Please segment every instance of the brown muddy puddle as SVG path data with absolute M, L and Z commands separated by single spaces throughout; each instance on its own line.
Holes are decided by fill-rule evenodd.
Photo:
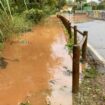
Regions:
M 32 104 L 30 105 L 72 105 L 71 82 L 71 58 L 69 54 L 68 56 L 67 48 L 65 47 L 66 43 L 66 41 L 62 27 L 62 26 L 57 18 L 53 17 L 49 18 L 51 19 L 46 19 L 45 23 L 41 23 L 34 28 L 32 32 L 25 33 L 25 34 L 11 42 L 12 43 L 8 42 L 5 44 L 5 50 L 4 48 L 2 60 L 0 60 L 0 65 L 1 69 L 0 70 L 0 105 L 18 105 L 22 102 L 30 101 L 28 102 Z M 1 64 L 5 64 L 2 68 Z

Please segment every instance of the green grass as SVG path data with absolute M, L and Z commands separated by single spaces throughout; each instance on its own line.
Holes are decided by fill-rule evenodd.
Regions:
M 74 41 L 74 39 L 72 38 L 68 40 L 67 45 L 66 45 L 69 51 L 69 53 L 71 53 L 73 49 Z
M 31 31 L 32 26 L 32 22 L 28 20 L 27 21 L 21 13 L 21 15 L 15 14 L 17 15 L 13 15 L 13 20 L 11 20 L 11 17 L 6 14 L 2 11 L 0 13 L 0 50 L 1 50 L 5 47 L 3 46 L 4 44 L 3 43 L 7 40 L 12 40 L 10 39 L 20 34 L 21 33 L 29 31 Z
M 93 67 L 89 68 L 88 70 L 88 67 L 85 71 L 84 69 L 84 73 L 82 74 L 84 74 L 84 78 L 95 78 L 96 77 L 98 73 L 96 69 Z
M 72 38 L 70 40 L 69 35 L 69 34 L 67 30 L 66 29 L 65 27 L 64 30 L 65 35 L 67 35 L 68 39 L 66 46 L 68 49 L 69 53 L 71 53 L 73 49 L 74 41 L 73 32 L 72 34 Z
M 23 15 L 14 15 L 13 18 L 13 23 L 10 24 L 13 24 L 14 28 L 13 29 L 14 33 L 18 33 L 23 32 L 31 31 L 32 26 L 32 22 L 28 20 L 25 19 Z

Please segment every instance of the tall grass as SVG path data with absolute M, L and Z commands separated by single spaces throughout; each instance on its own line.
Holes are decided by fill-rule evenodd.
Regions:
M 7 14 L 6 10 L 1 0 L 0 1 L 0 3 L 2 8 L 6 14 Z
M 28 10 L 27 3 L 26 5 L 26 0 L 24 0 L 24 2 L 26 10 Z
M 8 8 L 8 10 L 10 14 L 12 21 L 13 19 L 10 6 L 9 1 L 10 0 L 5 0 Z
M 3 12 L 1 12 L 0 15 L 0 42 L 4 42 L 5 40 L 9 39 L 15 35 L 21 32 L 22 33 L 23 32 L 30 31 L 32 26 L 32 24 L 29 20 L 25 20 L 24 16 L 22 15 L 13 15 L 13 20 L 10 20 L 12 19 Z
M 17 4 L 15 1 L 16 0 L 0 0 L 0 43 L 2 43 L 6 40 L 11 38 L 12 36 L 17 34 L 17 33 L 29 31 L 31 30 L 32 24 L 36 24 L 42 19 L 43 19 L 44 16 L 49 15 L 54 11 L 55 13 L 56 9 L 56 5 L 59 4 L 54 0 L 42 0 L 38 3 L 39 2 L 33 2 L 36 3 L 35 6 L 30 5 L 30 9 L 29 7 L 26 6 L 28 6 L 27 1 L 29 0 L 17 0 Z

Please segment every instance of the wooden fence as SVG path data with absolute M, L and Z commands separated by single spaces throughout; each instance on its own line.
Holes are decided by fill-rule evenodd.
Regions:
M 69 36 L 69 38 L 72 38 L 72 34 L 74 36 L 74 40 L 73 51 L 73 61 L 72 68 L 73 72 L 72 79 L 72 91 L 73 93 L 77 93 L 79 89 L 79 79 L 80 65 L 80 55 L 81 57 L 83 61 L 83 62 L 87 60 L 87 56 L 86 51 L 87 53 L 86 49 L 87 51 L 87 46 L 88 32 L 86 31 L 82 32 L 77 29 L 77 26 L 71 26 L 71 24 L 69 20 L 68 20 L 64 17 L 60 15 L 57 15 L 57 17 L 61 20 L 68 32 Z M 79 44 L 78 41 L 78 33 L 84 37 L 82 39 Z M 81 53 L 82 51 L 82 55 Z

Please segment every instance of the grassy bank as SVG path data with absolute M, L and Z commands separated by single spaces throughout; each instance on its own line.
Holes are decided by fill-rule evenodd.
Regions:
M 86 69 L 86 71 L 82 74 L 84 75 L 81 85 L 80 83 L 79 93 L 76 95 L 74 95 L 74 104 L 72 105 L 105 105 L 105 83 L 104 85 L 105 81 L 105 74 L 101 73 L 100 73 L 94 68 L 89 68 L 91 69 Z
M 61 2 L 58 0 L 57 1 L 53 0 L 38 1 L 32 0 L 18 0 L 20 1 L 15 0 L 9 1 L 11 0 L 1 0 L 0 3 L 0 49 L 4 48 L 2 46 L 5 41 L 9 39 L 12 39 L 10 38 L 14 36 L 12 35 L 17 35 L 19 33 L 30 31 L 31 31 L 32 26 L 39 23 L 42 19 L 49 15 L 53 14 L 62 8 L 65 4 L 66 3 L 65 0 L 64 0 Z

